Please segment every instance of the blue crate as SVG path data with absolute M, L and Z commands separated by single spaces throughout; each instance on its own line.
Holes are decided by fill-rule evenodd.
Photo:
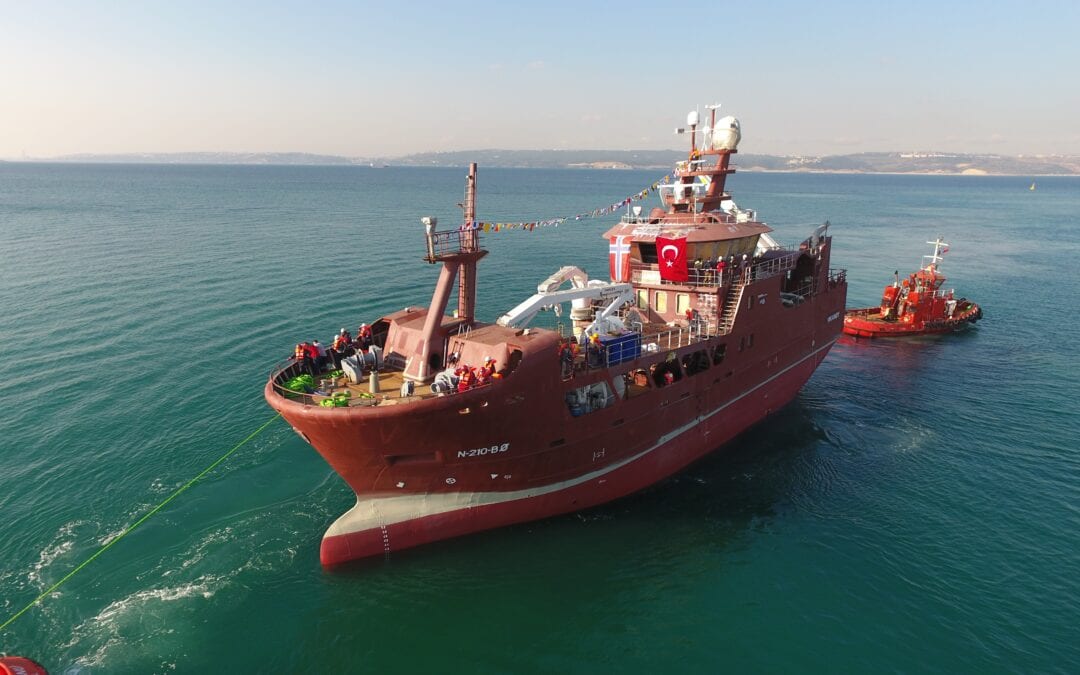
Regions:
M 615 336 L 600 335 L 600 343 L 605 349 L 608 365 L 614 365 L 635 359 L 640 355 L 641 347 L 641 334 L 636 332 Z

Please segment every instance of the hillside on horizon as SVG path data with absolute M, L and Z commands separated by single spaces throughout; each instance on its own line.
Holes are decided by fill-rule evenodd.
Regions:
M 667 150 L 483 150 L 419 153 L 396 157 L 352 157 L 295 152 L 285 153 L 241 153 L 217 152 L 82 154 L 10 161 L 81 163 L 287 165 L 442 167 L 463 167 L 474 161 L 485 167 L 514 168 L 668 169 L 687 156 L 685 151 Z M 906 173 L 960 175 L 1080 175 L 1080 157 L 1033 155 L 1016 156 L 933 152 L 876 152 L 820 156 L 783 156 L 759 154 L 735 154 L 733 165 L 741 171 L 772 171 L 838 173 Z

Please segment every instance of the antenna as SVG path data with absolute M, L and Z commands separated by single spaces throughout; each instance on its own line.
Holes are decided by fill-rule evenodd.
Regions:
M 703 144 L 707 147 L 712 147 L 712 139 L 715 128 L 716 110 L 720 109 L 722 104 L 718 103 L 713 104 L 705 104 L 705 109 L 709 111 L 709 123 L 703 130 Z
M 934 245 L 934 253 L 930 256 L 923 256 L 924 259 L 929 259 L 930 261 L 925 268 L 930 268 L 940 263 L 943 259 L 943 254 L 948 251 L 948 245 L 940 235 L 935 241 L 929 241 L 925 243 Z

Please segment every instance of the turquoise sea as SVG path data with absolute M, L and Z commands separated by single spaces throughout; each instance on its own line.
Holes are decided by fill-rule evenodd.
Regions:
M 1008 177 L 737 174 L 728 182 L 740 206 L 757 209 L 783 242 L 797 242 L 825 218 L 832 222 L 833 266 L 849 269 L 849 306 L 875 305 L 893 270 L 913 271 L 939 234 L 952 244 L 942 268 L 958 292 L 984 305 L 985 319 L 966 333 L 904 341 L 839 343 L 794 403 L 685 473 L 642 493 L 587 512 L 470 536 L 330 572 L 318 565 L 322 531 L 355 500 L 346 485 L 280 419 L 0 633 L 0 651 L 34 657 L 55 673 L 541 673 L 804 672 L 1074 673 L 1080 671 L 1080 378 L 1077 306 L 1080 272 L 1080 178 Z M 422 215 L 458 223 L 465 170 L 348 167 L 52 165 L 0 164 L 0 564 L 0 622 L 5 621 L 273 416 L 261 395 L 268 369 L 303 339 L 320 338 L 401 307 L 427 302 L 437 269 L 423 263 Z M 491 254 L 480 266 L 479 316 L 491 321 L 564 263 L 605 275 L 609 217 L 484 237 Z M 663 172 L 479 169 L 478 215 L 488 221 L 535 221 L 602 208 L 646 187 Z

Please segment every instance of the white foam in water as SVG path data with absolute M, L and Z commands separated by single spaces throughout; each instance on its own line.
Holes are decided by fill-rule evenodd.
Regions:
M 40 551 L 38 562 L 34 563 L 27 575 L 27 580 L 33 585 L 43 584 L 42 573 L 59 558 L 71 551 L 74 547 L 76 538 L 75 533 L 76 528 L 86 524 L 86 521 L 77 520 L 65 524 L 58 531 L 53 541 Z
M 209 599 L 226 584 L 226 580 L 212 575 L 205 575 L 191 582 L 172 586 L 142 590 L 110 603 L 95 616 L 76 626 L 72 631 L 72 639 L 60 647 L 67 652 L 78 652 L 81 647 L 91 646 L 93 650 L 77 658 L 76 664 L 64 672 L 87 672 L 82 670 L 107 666 L 120 670 L 126 657 L 122 652 L 141 651 L 141 645 L 159 644 L 162 635 L 173 634 L 182 637 L 170 623 L 164 604 L 195 598 Z
M 155 600 L 166 602 L 171 602 L 186 598 L 199 596 L 209 599 L 221 584 L 214 585 L 217 579 L 211 576 L 204 576 L 193 582 L 173 587 L 169 587 L 139 591 L 125 598 L 113 602 L 100 612 L 92 621 L 96 623 L 104 623 L 121 617 L 131 610 Z

